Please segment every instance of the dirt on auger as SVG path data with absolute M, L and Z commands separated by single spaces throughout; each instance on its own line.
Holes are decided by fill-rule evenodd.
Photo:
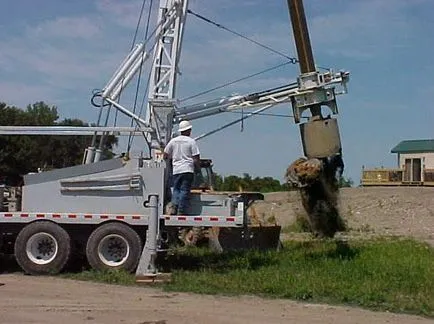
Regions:
M 343 163 L 341 158 L 339 156 L 325 160 L 300 158 L 293 162 L 287 169 L 285 177 L 287 182 L 294 185 L 295 184 L 299 188 L 302 204 L 306 212 L 310 229 L 313 234 L 318 237 L 333 237 L 338 232 L 345 231 L 345 223 L 340 215 L 338 206 L 339 190 L 339 186 L 338 179 L 342 173 L 343 169 Z

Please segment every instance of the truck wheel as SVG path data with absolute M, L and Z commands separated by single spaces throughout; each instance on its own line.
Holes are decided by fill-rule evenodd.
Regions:
M 51 222 L 45 221 L 37 221 L 26 226 L 21 230 L 16 239 L 15 244 L 15 257 L 19 265 L 26 273 L 34 275 L 55 274 L 61 272 L 69 260 L 71 252 L 71 244 L 69 234 L 60 226 Z
M 128 226 L 120 223 L 110 223 L 101 226 L 94 230 L 87 241 L 86 252 L 87 259 L 92 268 L 96 270 L 123 269 L 129 272 L 133 272 L 137 266 L 141 255 L 142 245 L 142 241 L 137 233 Z

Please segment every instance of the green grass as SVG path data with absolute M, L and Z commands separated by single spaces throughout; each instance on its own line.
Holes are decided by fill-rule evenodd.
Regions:
M 310 232 L 311 230 L 309 223 L 306 217 L 300 214 L 296 214 L 295 220 L 290 224 L 282 228 L 281 232 L 286 234 L 291 233 L 303 233 Z
M 132 274 L 122 271 L 103 271 L 87 270 L 82 272 L 68 273 L 61 275 L 66 278 L 84 281 L 95 281 L 105 283 L 121 285 L 135 285 L 135 278 Z
M 434 317 L 434 250 L 423 244 L 408 240 L 383 240 L 345 243 L 332 241 L 286 242 L 282 251 L 276 252 L 261 252 L 257 251 L 224 253 L 220 255 L 201 249 L 193 249 L 171 257 L 168 261 L 173 267 L 173 281 L 163 286 L 165 290 L 202 293 L 207 294 L 225 294 L 229 295 L 250 294 L 262 296 L 324 303 L 354 305 L 372 309 L 411 313 Z M 94 272 L 84 272 L 74 275 L 75 278 L 125 284 L 134 284 L 134 275 L 113 272 L 100 275 Z

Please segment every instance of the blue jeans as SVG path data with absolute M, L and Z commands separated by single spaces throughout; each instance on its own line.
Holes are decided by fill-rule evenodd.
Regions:
M 187 211 L 190 196 L 190 192 L 194 178 L 194 173 L 182 173 L 180 174 L 176 174 L 172 176 L 173 183 L 173 187 L 172 204 L 176 206 L 178 211 L 177 214 L 180 215 L 185 215 Z

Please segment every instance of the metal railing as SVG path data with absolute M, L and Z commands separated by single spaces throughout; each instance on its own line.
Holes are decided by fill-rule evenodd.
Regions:
M 409 185 L 430 186 L 434 186 L 434 169 L 427 169 L 423 170 L 422 175 L 420 181 L 406 181 L 406 170 L 398 168 L 378 168 L 368 169 L 362 168 L 361 186 L 405 186 Z

